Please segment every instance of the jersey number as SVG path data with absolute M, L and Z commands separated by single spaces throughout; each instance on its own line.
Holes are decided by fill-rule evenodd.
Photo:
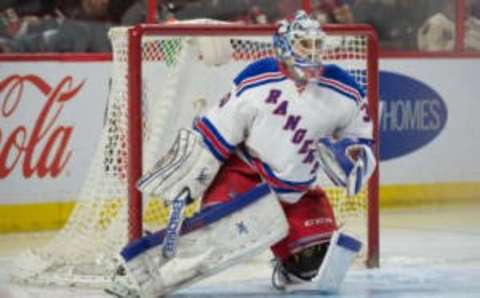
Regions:
M 363 103 L 360 108 L 360 109 L 362 113 L 362 118 L 364 122 L 370 122 L 371 120 L 368 105 L 367 103 Z

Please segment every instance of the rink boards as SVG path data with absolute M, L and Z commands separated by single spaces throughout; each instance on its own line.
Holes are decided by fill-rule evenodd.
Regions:
M 47 61 L 20 61 L 2 62 L 0 92 L 1 121 L 0 134 L 0 175 L 2 186 L 0 190 L 0 232 L 40 230 L 58 228 L 64 223 L 74 204 L 74 200 L 83 182 L 101 130 L 105 104 L 108 96 L 111 65 L 109 61 L 88 60 L 78 61 L 61 58 Z M 480 144 L 480 131 L 476 130 L 479 107 L 477 83 L 471 69 L 480 69 L 480 59 L 468 58 L 441 58 L 413 59 L 381 59 L 380 81 L 388 79 L 390 84 L 381 85 L 382 109 L 381 135 L 383 140 L 399 140 L 382 143 L 381 183 L 380 204 L 384 207 L 413 204 L 477 200 L 480 187 L 480 161 L 475 154 Z M 409 85 L 404 94 L 395 81 Z

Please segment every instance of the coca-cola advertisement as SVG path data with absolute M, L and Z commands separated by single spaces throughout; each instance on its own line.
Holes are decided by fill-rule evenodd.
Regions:
M 102 125 L 102 119 L 108 92 L 109 63 L 60 63 L 56 62 L 30 63 L 11 62 L 2 64 L 0 72 L 0 179 L 2 186 L 0 190 L 0 199 L 2 204 L 9 203 L 13 204 L 29 202 L 56 201 L 74 200 L 80 188 L 96 146 Z

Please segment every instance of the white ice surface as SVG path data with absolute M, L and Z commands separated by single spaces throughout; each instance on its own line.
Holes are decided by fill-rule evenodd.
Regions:
M 354 268 L 349 272 L 339 293 L 322 297 L 346 297 L 373 298 L 434 297 L 442 298 L 459 297 L 480 297 L 480 206 L 469 205 L 453 207 L 410 209 L 382 212 L 381 219 L 381 268 L 373 270 Z M 268 264 L 259 259 L 237 266 L 220 275 L 178 292 L 173 297 L 197 298 L 218 297 L 294 297 L 298 298 L 320 296 L 316 290 L 307 290 L 291 293 L 278 293 L 270 287 L 270 269 Z M 101 291 L 97 290 L 52 287 L 48 288 L 29 287 L 7 284 L 4 274 L 8 268 L 9 256 L 29 244 L 42 242 L 42 236 L 20 235 L 0 236 L 0 298 L 35 298 L 39 297 L 58 298 L 62 297 L 87 298 L 110 297 Z

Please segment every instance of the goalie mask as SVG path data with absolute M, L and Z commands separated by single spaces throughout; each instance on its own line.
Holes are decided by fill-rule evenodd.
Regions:
M 278 30 L 273 39 L 273 42 L 277 57 L 285 63 L 291 76 L 297 81 L 302 82 L 314 81 L 320 76 L 322 67 L 322 54 L 325 46 L 326 34 L 322 31 L 318 22 L 312 19 L 303 11 L 299 11 L 291 22 L 284 20 L 280 22 Z

